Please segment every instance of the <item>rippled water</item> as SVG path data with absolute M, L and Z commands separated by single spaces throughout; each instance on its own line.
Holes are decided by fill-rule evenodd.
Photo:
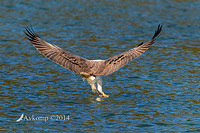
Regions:
M 200 2 L 197 0 L 185 1 L 175 0 L 162 1 L 150 0 L 121 0 L 111 1 L 107 0 L 59 1 L 35 0 L 31 2 L 26 0 L 22 1 L 14 1 L 8 0 L 0 2 L 1 15 L 0 16 L 0 51 L 1 57 L 0 70 L 0 103 L 1 113 L 0 123 L 1 127 L 0 131 L 9 132 L 20 132 L 24 131 L 35 132 L 123 132 L 181 132 L 185 131 L 192 132 L 200 131 L 200 87 L 199 83 L 200 71 L 200 64 L 199 60 L 200 48 L 200 22 L 199 9 Z M 152 36 L 158 24 L 164 24 L 162 34 L 153 46 L 143 55 L 111 75 L 103 76 L 103 84 L 104 92 L 111 97 L 98 101 L 96 100 L 97 96 L 93 94 L 88 84 L 82 81 L 82 76 L 75 74 L 45 58 L 27 41 L 23 32 L 24 27 L 32 25 L 36 32 L 45 40 L 55 44 L 69 51 L 89 59 L 105 59 L 135 47 L 138 43 L 148 41 Z M 24 113 L 23 119 L 19 122 L 15 121 Z

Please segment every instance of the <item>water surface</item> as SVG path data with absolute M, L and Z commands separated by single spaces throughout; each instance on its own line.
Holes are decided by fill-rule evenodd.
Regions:
M 136 132 L 173 132 L 177 131 L 182 132 L 186 131 L 191 132 L 200 131 L 200 100 L 199 89 L 200 65 L 199 61 L 200 47 L 199 31 L 200 27 L 199 6 L 200 2 L 196 0 L 189 1 L 169 0 L 171 1 L 140 0 L 136 1 L 126 0 L 108 1 L 110 0 L 95 1 L 91 0 L 77 1 L 57 1 L 36 0 L 31 2 L 25 0 L 20 2 L 7 0 L 9 1 L 0 1 L 1 16 L 0 14 L 0 62 L 1 73 L 0 88 L 0 115 L 1 131 L 8 132 L 20 132 L 24 131 L 35 132 Z M 42 56 L 27 40 L 23 32 L 24 27 L 32 25 L 34 29 L 42 39 L 55 44 L 73 53 L 89 59 L 105 59 L 130 49 L 136 46 L 141 42 L 148 41 L 152 36 L 158 24 L 164 24 L 162 34 L 151 48 L 141 56 L 116 72 L 107 76 L 103 76 L 103 84 L 104 92 L 111 97 L 97 101 L 97 96 L 93 94 L 88 84 L 82 80 L 81 76 L 70 71 L 56 64 Z M 15 122 L 22 114 L 33 119 L 25 119 L 25 117 L 19 122 Z M 69 116 L 69 119 L 62 119 L 61 116 Z M 49 119 L 55 116 L 61 118 L 59 119 Z M 48 117 L 48 121 L 44 121 L 43 117 Z

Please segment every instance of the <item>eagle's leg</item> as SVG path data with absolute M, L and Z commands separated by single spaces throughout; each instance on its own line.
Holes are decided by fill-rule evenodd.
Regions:
M 91 87 L 92 91 L 92 92 L 96 92 L 97 89 L 96 88 L 95 82 L 96 83 L 95 77 L 90 75 L 90 74 L 83 72 L 79 73 L 83 76 L 83 80 L 87 80 Z
M 93 93 L 95 93 L 97 91 L 95 83 L 89 83 L 91 87 Z
M 96 93 L 100 96 L 103 94 L 97 90 L 98 85 L 96 88 L 96 77 L 92 76 L 91 75 L 88 79 L 87 77 L 87 80 L 91 87 L 93 93 L 94 92 L 98 92 Z
M 91 87 L 93 93 L 94 92 L 98 92 L 96 88 L 96 80 L 95 76 L 93 76 L 87 73 L 83 72 L 79 73 L 83 76 L 83 80 L 87 80 Z
M 97 94 L 101 97 L 102 95 L 102 98 L 104 94 L 105 95 L 102 91 L 102 87 L 100 86 L 99 85 L 99 84 L 97 84 L 97 81 L 96 77 L 92 76 L 91 76 L 87 78 L 87 80 L 90 85 L 93 92 L 97 92 Z M 99 87 L 100 87 L 100 91 L 99 92 Z M 97 86 L 96 88 L 96 83 L 97 85 Z
M 97 91 L 98 95 L 103 98 L 106 98 L 110 96 L 108 95 L 106 95 L 102 90 L 102 80 L 100 76 L 96 76 L 96 77 Z M 99 93 L 100 93 L 100 94 L 99 95 Z
M 96 91 L 99 96 L 103 98 L 109 97 L 109 95 L 106 95 L 102 90 L 102 80 L 100 76 L 94 76 L 84 72 L 79 73 L 83 76 L 83 79 L 86 79 L 90 85 L 92 89 L 93 93 L 94 92 Z

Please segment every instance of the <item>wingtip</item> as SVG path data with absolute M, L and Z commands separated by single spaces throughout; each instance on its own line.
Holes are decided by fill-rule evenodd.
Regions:
M 27 27 L 29 26 L 25 27 L 25 31 L 24 32 L 26 35 L 28 40 L 32 41 L 35 37 L 39 37 L 34 31 L 32 27 L 33 26 Z
M 142 41 L 141 43 L 137 45 L 137 47 L 141 46 L 143 43 Z
M 156 31 L 155 32 L 154 36 L 151 38 L 154 40 L 159 36 L 162 30 L 163 25 L 159 24 Z

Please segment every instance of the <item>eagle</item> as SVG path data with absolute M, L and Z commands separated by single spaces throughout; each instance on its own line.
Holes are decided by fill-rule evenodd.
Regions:
M 141 43 L 137 46 L 136 47 L 124 52 L 120 54 L 109 58 L 105 60 L 90 60 L 74 54 L 67 51 L 59 47 L 54 44 L 49 43 L 39 37 L 34 31 L 32 27 L 26 27 L 24 33 L 26 34 L 27 38 L 39 52 L 47 58 L 64 67 L 68 69 L 69 70 L 82 75 L 84 80 L 87 80 L 93 92 L 96 92 L 100 98 L 106 98 L 110 96 L 108 95 L 107 95 L 103 92 L 102 87 L 102 82 L 101 75 L 107 75 L 112 73 L 116 71 L 142 54 L 151 47 L 155 40 L 159 37 L 160 33 L 162 30 L 162 25 L 159 24 L 153 36 L 150 40 L 145 43 Z

